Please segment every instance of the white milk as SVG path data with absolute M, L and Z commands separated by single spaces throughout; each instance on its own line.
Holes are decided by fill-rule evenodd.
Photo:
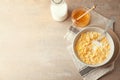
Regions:
M 50 10 L 51 8 L 51 14 L 54 20 L 57 21 L 63 21 L 67 18 L 68 14 L 68 8 L 66 2 L 63 0 L 51 0 L 51 5 Z

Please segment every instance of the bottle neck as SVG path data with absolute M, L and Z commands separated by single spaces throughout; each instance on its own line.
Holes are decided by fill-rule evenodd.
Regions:
M 58 5 L 64 2 L 64 0 L 51 0 L 51 3 L 54 4 Z

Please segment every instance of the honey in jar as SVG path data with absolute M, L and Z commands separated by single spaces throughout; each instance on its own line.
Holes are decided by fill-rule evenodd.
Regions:
M 74 20 L 73 24 L 78 27 L 82 27 L 80 28 L 87 26 L 89 24 L 90 20 L 90 14 L 89 13 L 84 16 L 78 20 L 77 21 L 78 17 L 79 17 L 86 12 L 86 10 L 81 8 L 80 8 L 73 10 L 72 15 L 72 17 L 71 15 L 73 22 Z

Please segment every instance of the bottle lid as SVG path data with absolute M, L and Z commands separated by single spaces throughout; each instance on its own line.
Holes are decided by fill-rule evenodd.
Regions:
M 56 4 L 60 4 L 63 0 L 52 0 L 52 2 Z

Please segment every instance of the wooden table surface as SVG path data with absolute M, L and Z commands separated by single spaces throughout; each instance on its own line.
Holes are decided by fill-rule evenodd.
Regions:
M 68 52 L 66 48 L 67 43 L 65 39 L 64 38 L 65 33 L 66 33 L 68 28 L 71 24 L 71 18 L 70 20 L 71 11 L 75 8 L 79 7 L 80 6 L 89 6 L 91 5 L 90 0 L 66 0 L 69 10 L 69 15 L 67 19 L 63 22 L 57 22 L 52 19 L 50 11 L 50 0 L 0 0 L 0 80 L 82 80 L 72 60 L 71 56 Z M 109 18 L 113 17 L 116 21 L 115 26 L 115 32 L 119 35 L 120 35 L 120 31 L 119 33 L 120 27 L 120 0 L 96 0 L 95 3 L 97 6 L 96 11 L 105 16 Z M 107 75 L 100 79 L 101 80 L 120 80 L 120 57 L 119 57 L 115 65 L 115 70 L 113 71 L 108 75 Z

